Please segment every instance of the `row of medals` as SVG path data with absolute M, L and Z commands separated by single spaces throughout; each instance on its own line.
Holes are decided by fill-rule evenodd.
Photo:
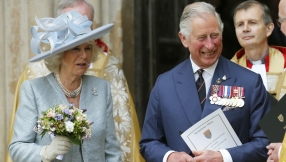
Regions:
M 236 87 L 235 89 L 231 86 L 216 85 L 212 85 L 212 95 L 208 98 L 210 99 L 210 103 L 213 104 L 224 106 L 233 107 L 243 107 L 245 103 L 243 99 L 244 98 L 243 93 L 243 87 Z M 224 90 L 228 90 L 230 94 L 226 94 L 228 93 Z M 219 96 L 218 93 L 221 89 L 222 92 L 219 93 L 220 94 Z M 231 94 L 235 94 L 233 96 L 229 95 Z M 224 87 L 221 87 L 222 86 Z

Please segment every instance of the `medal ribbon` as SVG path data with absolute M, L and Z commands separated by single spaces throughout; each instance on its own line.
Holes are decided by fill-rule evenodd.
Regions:
M 218 89 L 219 89 L 218 94 L 219 97 L 223 97 L 223 86 L 219 85 L 217 86 L 219 86 Z
M 231 94 L 231 86 L 227 86 L 227 98 L 230 98 Z
M 227 98 L 227 86 L 224 86 L 224 93 L 223 98 Z

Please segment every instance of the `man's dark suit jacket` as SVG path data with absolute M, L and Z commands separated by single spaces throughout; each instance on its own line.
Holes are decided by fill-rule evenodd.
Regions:
M 211 104 L 209 98 L 211 91 L 209 90 L 203 111 L 201 107 L 198 96 L 192 66 L 189 58 L 183 62 L 171 70 L 159 76 L 151 93 L 148 105 L 142 132 L 142 137 L 140 143 L 140 151 L 145 160 L 152 162 L 162 162 L 163 158 L 167 151 L 174 150 L 174 151 L 190 153 L 191 151 L 181 137 L 180 134 L 186 130 L 201 119 L 218 109 L 224 107 L 215 104 Z M 260 75 L 255 73 L 232 62 L 221 56 L 219 60 L 212 79 L 211 85 L 216 84 L 216 79 L 221 78 L 221 85 L 235 86 L 244 87 L 245 97 L 244 99 L 245 103 L 243 107 L 238 107 L 227 111 L 223 111 L 228 120 L 241 141 L 243 145 L 236 147 L 227 149 L 232 158 L 233 162 L 257 162 L 266 161 L 267 157 L 267 153 L 266 146 L 270 143 L 261 129 L 258 124 L 260 120 L 271 108 L 267 92 L 262 82 Z M 226 80 L 222 80 L 222 76 L 226 76 Z

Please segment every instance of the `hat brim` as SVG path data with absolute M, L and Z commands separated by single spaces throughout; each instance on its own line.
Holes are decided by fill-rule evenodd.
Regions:
M 67 43 L 55 48 L 52 52 L 50 50 L 42 53 L 40 54 L 38 54 L 29 60 L 30 62 L 34 62 L 42 60 L 55 55 L 62 52 L 70 49 L 77 46 L 89 41 L 89 40 L 101 38 L 101 37 L 110 32 L 110 31 L 114 25 L 112 22 L 111 24 L 107 24 L 98 28 L 97 28 L 86 34 L 79 36 L 73 40 Z

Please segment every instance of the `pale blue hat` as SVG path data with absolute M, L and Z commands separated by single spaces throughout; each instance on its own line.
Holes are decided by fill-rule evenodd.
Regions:
M 91 31 L 92 22 L 88 20 L 86 15 L 83 16 L 79 13 L 75 11 L 72 11 L 65 13 L 56 18 L 43 18 L 39 19 L 36 17 L 37 26 L 32 26 L 30 30 L 32 37 L 30 44 L 30 47 L 33 53 L 38 54 L 29 60 L 31 62 L 35 62 L 50 57 L 67 50 L 84 43 L 90 40 L 94 40 L 99 38 L 110 32 L 111 28 L 114 26 L 113 23 L 102 26 Z M 50 46 L 49 51 L 41 51 L 41 44 L 46 44 Z M 40 29 L 42 31 L 37 31 Z

